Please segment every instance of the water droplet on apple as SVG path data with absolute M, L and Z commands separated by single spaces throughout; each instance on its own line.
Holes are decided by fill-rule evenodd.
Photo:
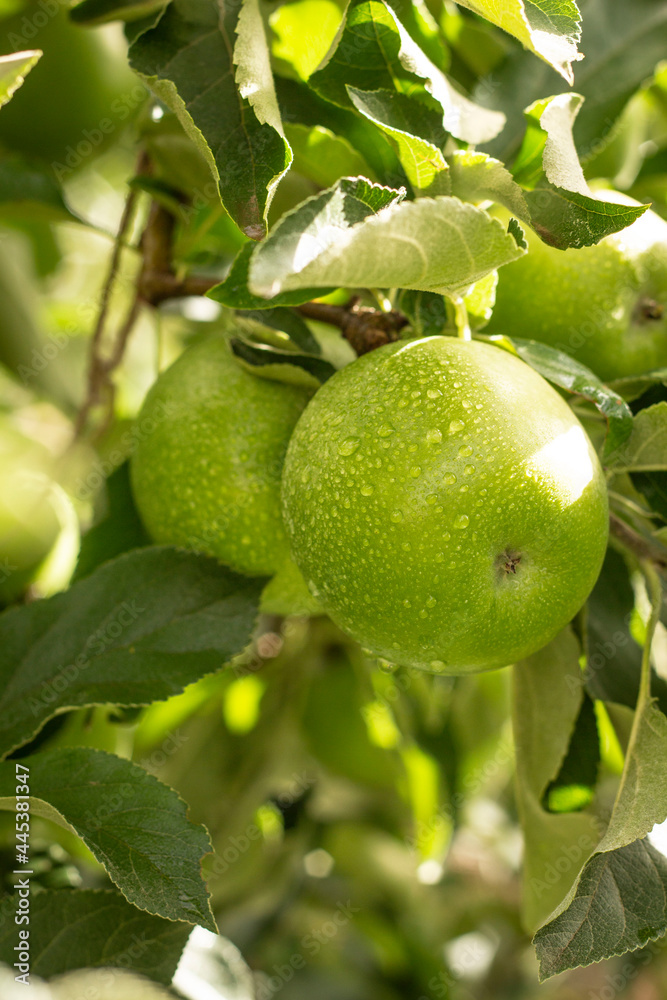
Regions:
M 469 517 L 465 514 L 461 514 L 456 517 L 453 524 L 454 528 L 458 530 L 463 530 L 467 528 L 469 524 Z
M 360 442 L 359 438 L 355 437 L 350 437 L 339 443 L 338 450 L 339 454 L 346 456 L 350 456 L 356 451 L 359 446 Z

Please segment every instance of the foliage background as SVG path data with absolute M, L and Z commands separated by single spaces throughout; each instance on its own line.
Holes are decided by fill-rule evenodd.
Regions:
M 3 426 L 47 447 L 34 461 L 57 482 L 58 551 L 32 582 L 29 597 L 48 597 L 81 580 L 72 601 L 21 603 L 0 620 L 5 676 L 0 732 L 8 760 L 0 773 L 3 900 L 0 959 L 13 961 L 14 759 L 32 758 L 33 972 L 46 978 L 87 966 L 127 967 L 168 985 L 193 921 L 216 930 L 205 893 L 191 878 L 207 848 L 203 822 L 215 853 L 203 859 L 217 927 L 243 957 L 221 941 L 214 961 L 192 960 L 213 993 L 184 972 L 177 983 L 185 996 L 340 1000 L 659 998 L 667 991 L 667 962 L 661 940 L 600 963 L 567 971 L 540 985 L 530 934 L 562 899 L 609 818 L 623 765 L 648 618 L 646 589 L 614 551 L 588 610 L 589 656 L 602 647 L 604 666 L 583 690 L 571 634 L 552 652 L 555 687 L 530 688 L 530 667 L 513 694 L 510 669 L 456 680 L 378 666 L 325 619 L 262 613 L 248 649 L 261 587 L 234 578 L 203 558 L 160 551 L 122 555 L 147 544 L 129 493 L 126 460 L 142 425 L 133 422 L 153 377 L 198 336 L 239 322 L 226 304 L 231 293 L 175 299 L 140 311 L 113 379 L 116 387 L 110 421 L 93 408 L 95 430 L 70 445 L 77 414 L 86 397 L 88 350 L 130 181 L 137 197 L 108 308 L 109 329 L 122 329 L 142 262 L 137 242 L 155 203 L 175 214 L 174 272 L 221 280 L 239 251 L 305 198 L 351 174 L 414 191 L 443 180 L 424 172 L 423 135 L 402 149 L 345 95 L 343 108 L 317 97 L 336 80 L 305 86 L 335 34 L 343 10 L 332 0 L 264 4 L 280 109 L 293 160 L 265 214 L 243 215 L 249 199 L 238 164 L 221 183 L 226 212 L 201 149 L 171 113 L 168 86 L 157 101 L 142 78 L 128 70 L 127 42 L 159 7 L 85 1 L 70 19 L 55 0 L 26 4 L 4 0 L 0 36 L 5 51 L 39 48 L 45 53 L 0 116 L 0 398 Z M 582 5 L 584 62 L 574 64 L 574 87 L 585 99 L 572 132 L 589 183 L 618 187 L 667 218 L 667 9 L 653 0 L 626 5 L 617 0 L 589 0 Z M 435 1 L 393 8 L 430 59 L 487 109 L 506 113 L 508 126 L 482 148 L 508 165 L 523 151 L 524 177 L 540 177 L 545 138 L 535 117 L 526 143 L 524 107 L 568 88 L 561 76 L 510 36 L 461 6 Z M 130 667 L 120 697 L 108 684 L 127 644 L 146 603 L 157 617 L 154 633 L 173 627 L 183 608 L 203 622 L 213 601 L 234 621 L 223 637 L 159 664 L 142 698 Z M 655 504 L 647 533 L 664 542 L 664 415 L 659 411 L 657 458 L 637 472 L 651 482 L 619 477 L 624 502 Z M 54 635 L 73 646 L 93 633 L 99 644 L 60 697 Z M 290 153 L 265 122 L 252 140 L 266 153 L 269 181 L 286 168 Z M 332 328 L 314 323 L 319 359 L 339 367 L 354 355 Z M 664 627 L 658 626 L 653 691 L 664 711 L 667 671 Z M 657 767 L 643 786 L 659 800 L 667 758 L 663 748 L 640 759 Z M 132 63 L 148 77 L 163 54 L 137 37 Z M 152 832 L 145 851 L 109 847 L 134 824 Z M 666 405 L 658 377 L 635 393 L 645 407 Z M 140 994 L 116 972 L 109 989 L 127 997 Z M 179 794 L 170 792 L 102 752 L 137 765 Z M 176 824 L 162 842 L 156 816 L 163 810 Z M 531 761 L 554 763 L 544 780 L 528 773 Z M 415 328 L 428 321 L 425 299 L 410 313 Z M 136 19 L 94 27 L 121 9 Z M 151 158 L 151 175 L 136 168 L 139 148 Z M 138 654 L 149 672 L 152 635 Z M 594 407 L 578 401 L 595 436 Z M 86 995 L 82 983 L 62 987 L 64 996 Z M 666 927 L 664 901 L 650 937 Z M 655 830 L 653 844 L 666 854 L 664 831 Z M 414 79 L 396 90 L 409 101 Z M 561 728 L 548 729 L 557 703 Z M 87 618 L 76 618 L 85 591 Z

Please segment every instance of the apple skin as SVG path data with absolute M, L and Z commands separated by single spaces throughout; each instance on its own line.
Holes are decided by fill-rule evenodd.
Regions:
M 544 646 L 578 612 L 597 579 L 608 539 L 608 505 L 604 478 L 595 453 L 578 420 L 562 398 L 534 370 L 505 350 L 482 342 L 436 337 L 390 344 L 365 355 L 334 375 L 318 392 L 302 415 L 291 439 L 283 471 L 283 514 L 294 558 L 312 592 L 334 621 L 374 654 L 394 662 L 446 674 L 466 673 L 506 666 Z
M 3 415 L 0 427 L 0 602 L 8 603 L 18 598 L 32 582 L 41 565 L 55 544 L 61 529 L 57 513 L 51 500 L 51 460 L 47 449 L 34 440 L 28 438 L 12 427 L 7 417 Z
M 515 336 L 544 342 L 571 355 L 591 369 L 604 381 L 641 374 L 667 366 L 667 223 L 649 209 L 631 226 L 589 247 L 562 251 L 546 245 L 531 231 L 527 229 L 528 253 L 519 260 L 500 268 L 495 307 L 485 333 L 512 332 Z M 600 192 L 601 197 L 635 205 L 639 203 L 613 192 Z
M 172 544 L 207 553 L 239 572 L 260 576 L 278 572 L 290 556 L 280 514 L 280 479 L 283 460 L 291 432 L 310 395 L 305 390 L 252 375 L 236 362 L 225 337 L 215 336 L 189 348 L 158 379 L 149 392 L 137 420 L 138 442 L 131 460 L 131 479 L 136 505 L 148 532 L 157 543 Z

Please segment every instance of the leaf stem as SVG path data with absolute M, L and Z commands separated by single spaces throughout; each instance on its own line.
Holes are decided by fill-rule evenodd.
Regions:
M 644 565 L 650 561 L 653 567 L 664 570 L 667 566 L 667 554 L 664 547 L 644 537 L 622 519 L 615 512 L 610 512 L 610 532 L 623 546 L 631 551 Z
M 455 321 L 457 332 L 457 336 L 464 341 L 472 341 L 472 335 L 468 317 L 467 309 L 463 298 L 459 296 L 451 299 L 454 305 L 455 317 Z
M 641 675 L 637 707 L 637 712 L 650 698 L 651 674 L 651 665 L 650 658 L 652 642 L 660 616 L 662 601 L 662 583 L 660 577 L 651 561 L 645 559 L 641 565 L 646 581 L 651 606 L 651 610 L 646 629 L 646 637 L 642 657 Z

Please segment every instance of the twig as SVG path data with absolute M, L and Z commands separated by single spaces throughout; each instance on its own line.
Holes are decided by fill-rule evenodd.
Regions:
M 339 327 L 358 355 L 366 353 L 388 343 L 398 340 L 400 331 L 408 324 L 408 319 L 402 314 L 395 310 L 384 312 L 357 305 L 358 300 L 353 300 L 345 306 L 340 306 L 316 302 L 307 302 L 297 307 L 297 311 L 303 316 Z
M 635 554 L 642 561 L 647 562 L 664 571 L 667 567 L 667 551 L 653 544 L 647 539 L 638 533 L 614 513 L 610 513 L 610 531 L 621 543 Z
M 126 199 L 109 265 L 109 269 L 102 290 L 98 314 L 90 345 L 86 395 L 77 415 L 75 423 L 75 437 L 81 436 L 91 409 L 99 402 L 102 392 L 110 389 L 107 365 L 100 352 L 110 304 L 112 290 L 116 280 L 124 243 L 124 239 L 133 217 L 137 199 L 137 191 L 131 188 Z M 143 153 L 137 164 L 137 171 L 145 170 L 147 164 Z
M 114 386 L 110 375 L 121 362 L 128 338 L 143 304 L 155 307 L 168 299 L 205 295 L 219 280 L 197 274 L 178 277 L 173 266 L 173 242 L 176 219 L 162 204 L 153 201 L 139 247 L 143 259 L 136 282 L 134 299 L 126 318 L 116 335 L 109 356 L 104 357 L 101 352 L 113 288 L 117 277 L 125 236 L 133 217 L 138 193 L 134 189 L 129 192 L 119 226 L 106 280 L 102 292 L 98 317 L 91 341 L 87 393 L 76 420 L 75 433 L 79 437 L 84 429 L 92 408 L 102 401 L 102 395 L 106 393 L 107 417 L 113 402 Z M 310 301 L 296 308 L 305 317 L 334 325 L 340 329 L 358 355 L 399 339 L 399 333 L 408 323 L 408 319 L 396 310 L 383 311 L 360 306 L 357 296 L 343 306 Z M 150 165 L 147 155 L 143 152 L 137 165 L 137 174 L 149 173 Z

